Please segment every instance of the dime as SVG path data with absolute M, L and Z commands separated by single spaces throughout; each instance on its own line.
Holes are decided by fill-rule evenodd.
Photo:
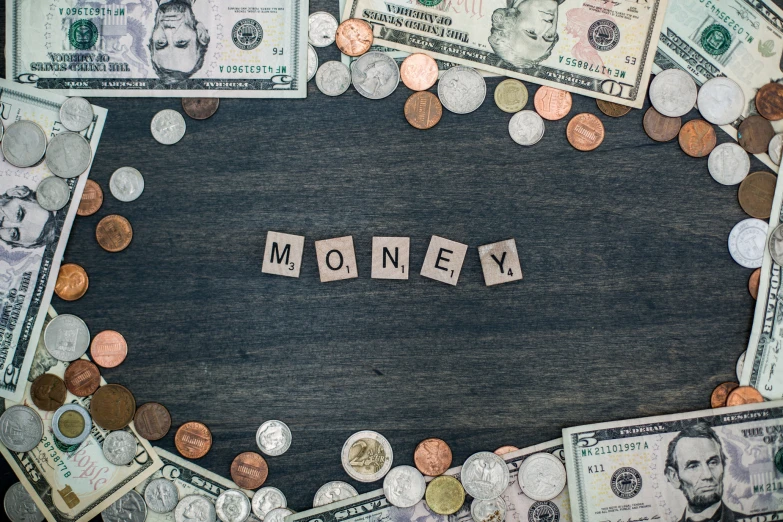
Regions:
M 357 92 L 368 99 L 377 100 L 387 97 L 396 89 L 400 79 L 400 71 L 396 61 L 384 53 L 373 51 L 364 54 L 351 64 L 351 81 Z
M 486 95 L 486 84 L 481 74 L 471 67 L 456 66 L 449 69 L 443 74 L 438 83 L 438 97 L 445 108 L 456 114 L 466 114 L 474 111 L 482 105 Z
M 147 507 L 142 497 L 135 490 L 131 490 L 112 504 L 101 513 L 104 522 L 144 522 L 147 517 Z
M 69 364 L 64 373 L 64 382 L 69 392 L 78 397 L 86 397 L 93 394 L 97 390 L 100 385 L 100 372 L 97 366 L 93 363 L 85 359 L 77 359 Z
M 651 106 L 645 113 L 643 120 L 643 127 L 648 136 L 655 141 L 666 142 L 676 138 L 682 126 L 680 117 L 668 117 L 661 114 Z
M 432 87 L 438 79 L 438 66 L 434 59 L 427 55 L 422 53 L 412 53 L 403 61 L 400 67 L 400 73 L 403 83 L 410 89 L 416 91 L 423 91 Z
M 347 56 L 355 57 L 363 54 L 369 50 L 373 42 L 373 34 L 371 26 L 363 20 L 352 18 L 346 20 L 339 24 L 335 34 L 335 42 L 340 51 Z
M 459 481 L 454 477 L 445 475 L 441 475 L 433 479 L 428 485 L 425 494 L 426 505 L 435 513 L 443 515 L 450 515 L 455 513 L 460 510 L 465 500 L 465 491 Z
M 134 425 L 138 433 L 144 438 L 150 441 L 158 440 L 164 437 L 170 429 L 171 425 L 171 416 L 167 409 L 161 404 L 154 402 L 149 402 L 138 407 L 134 418 Z
M 600 111 L 606 115 L 612 117 L 616 118 L 621 117 L 627 114 L 631 111 L 631 107 L 611 102 L 604 100 L 596 99 L 596 103 Z
M 5 410 L 0 417 L 0 442 L 7 447 L 10 451 L 20 453 L 29 451 L 36 447 L 41 440 L 43 435 L 43 423 L 38 413 L 30 407 L 22 405 L 14 405 Z
M 30 495 L 21 483 L 17 482 L 6 491 L 4 499 L 4 510 L 10 522 L 44 522 L 44 516 Z
M 224 522 L 243 522 L 247 519 L 251 512 L 250 502 L 247 496 L 241 491 L 234 489 L 227 489 L 222 492 L 215 501 L 215 510 L 219 519 Z
M 61 106 L 59 111 L 60 121 L 64 127 L 70 131 L 76 132 L 80 132 L 88 128 L 93 121 L 94 117 L 93 107 L 87 100 L 81 97 L 72 97 L 65 100 Z
M 39 410 L 48 411 L 55 411 L 64 404 L 67 393 L 65 383 L 58 376 L 51 374 L 42 374 L 32 382 L 30 393 L 33 402 Z
M 123 336 L 118 332 L 111 330 L 104 330 L 96 335 L 91 342 L 90 353 L 91 357 L 95 363 L 104 368 L 114 368 L 123 362 L 127 355 L 127 344 Z
M 729 393 L 726 403 L 726 406 L 737 406 L 746 404 L 759 403 L 764 401 L 763 396 L 754 388 L 750 386 L 739 386 Z
M 308 20 L 309 24 L 308 39 L 310 44 L 319 47 L 325 47 L 331 44 L 335 41 L 336 32 L 338 28 L 338 22 L 332 15 L 326 12 L 321 11 L 310 14 Z
M 727 142 L 719 145 L 714 148 L 709 155 L 708 162 L 708 169 L 714 180 L 723 185 L 735 185 L 743 181 L 747 176 L 750 169 L 750 158 L 743 148 L 732 142 Z
M 286 507 L 282 507 L 280 508 L 276 508 L 270 511 L 264 518 L 264 522 L 284 522 L 284 518 L 294 513 L 294 511 Z
M 58 297 L 66 301 L 74 301 L 79 299 L 84 296 L 89 286 L 89 279 L 86 272 L 81 266 L 71 263 L 61 265 L 56 282 L 55 291 Z
M 752 173 L 745 178 L 740 185 L 738 192 L 738 198 L 740 205 L 745 212 L 753 217 L 761 219 L 766 219 L 770 217 L 772 204 L 776 182 L 776 176 L 770 172 L 762 171 Z
M 579 151 L 591 151 L 598 147 L 603 141 L 605 134 L 603 125 L 599 118 L 592 114 L 588 113 L 580 113 L 575 116 L 569 121 L 566 132 L 567 138 L 570 144 Z
M 175 447 L 185 458 L 194 459 L 201 458 L 210 450 L 212 443 L 212 436 L 207 426 L 199 422 L 189 422 L 182 425 L 177 431 L 175 435 Z
M 746 354 L 746 352 L 743 352 L 740 356 L 737 361 L 735 370 L 737 375 L 737 379 L 741 381 L 741 378 L 744 366 L 744 362 Z
M 232 480 L 241 488 L 245 489 L 254 490 L 260 487 L 265 481 L 268 475 L 268 467 L 266 462 L 262 456 L 254 452 L 243 452 L 233 459 L 230 470 Z
M 471 505 L 471 516 L 475 522 L 504 522 L 507 506 L 505 501 L 502 497 L 498 497 L 490 500 L 482 500 L 474 499 Z
M 425 475 L 432 476 L 437 476 L 442 474 L 450 467 L 452 460 L 452 451 L 446 442 L 438 438 L 429 438 L 420 442 L 416 447 L 414 453 L 414 463 L 417 469 Z
M 358 496 L 358 491 L 349 484 L 341 481 L 332 481 L 325 484 L 319 488 L 314 497 L 313 506 L 315 508 L 353 497 Z
M 521 81 L 514 79 L 506 79 L 496 86 L 494 93 L 494 99 L 497 106 L 503 111 L 509 113 L 516 113 L 524 108 L 528 100 L 528 92 L 526 87 Z
M 413 127 L 423 130 L 430 129 L 439 122 L 442 116 L 442 107 L 441 103 L 435 95 L 429 92 L 424 91 L 414 93 L 409 97 L 404 106 L 404 114 L 406 119 Z
M 81 443 L 86 440 L 89 435 L 92 428 L 92 420 L 86 409 L 80 405 L 73 403 L 60 407 L 54 414 L 52 418 L 52 431 L 56 438 L 62 443 L 71 446 L 75 449 Z
M 341 452 L 341 459 L 343 467 L 350 477 L 361 482 L 373 482 L 384 477 L 391 467 L 393 460 L 393 454 L 391 446 L 385 437 L 375 431 L 365 430 L 353 434 L 346 441 Z
M 215 114 L 218 109 L 220 100 L 217 98 L 182 98 L 182 107 L 186 114 L 193 119 L 198 120 L 204 120 L 209 118 Z
M 729 251 L 734 261 L 746 268 L 750 268 L 755 269 L 761 266 L 768 229 L 768 223 L 754 218 L 748 218 L 736 224 L 733 228 L 728 239 L 728 245 Z
M 757 92 L 755 99 L 756 109 L 760 115 L 769 120 L 775 121 L 783 119 L 783 85 L 776 82 L 771 82 L 761 87 Z
M 497 455 L 502 455 L 516 451 L 520 450 L 519 449 L 518 447 L 509 445 L 505 445 L 507 446 L 502 446 L 493 452 Z
M 731 79 L 724 77 L 714 77 L 703 84 L 699 90 L 697 97 L 697 108 L 704 119 L 716 125 L 728 125 L 741 117 L 745 104 L 745 96 L 739 85 Z
M 782 154 L 783 156 L 783 133 L 778 133 L 771 139 L 768 148 L 768 154 L 770 158 L 776 165 L 780 165 L 781 159 Z
M 284 494 L 278 489 L 274 487 L 264 487 L 255 492 L 251 502 L 251 508 L 254 515 L 263 521 L 265 516 L 272 510 L 278 508 L 287 506 L 287 500 Z
M 80 358 L 86 351 L 89 345 L 90 339 L 90 333 L 86 324 L 79 317 L 69 314 L 60 314 L 50 321 L 44 332 L 44 343 L 47 350 L 55 359 L 67 362 L 73 361 Z
M 151 122 L 151 132 L 154 139 L 160 143 L 166 145 L 172 145 L 180 141 L 186 132 L 186 123 L 183 117 L 179 112 L 169 109 L 164 109 L 157 113 L 153 118 Z
M 512 140 L 518 144 L 525 146 L 531 146 L 537 143 L 542 139 L 545 129 L 544 121 L 536 112 L 529 110 L 523 110 L 518 112 L 510 119 L 508 127 Z
M 739 144 L 747 151 L 754 154 L 759 154 L 767 151 L 771 140 L 776 135 L 772 125 L 768 120 L 757 115 L 751 115 L 743 120 L 737 131 L 737 139 Z
M 735 382 L 725 382 L 718 385 L 711 394 L 710 402 L 712 408 L 716 408 L 725 407 L 727 398 L 730 392 L 739 386 L 739 384 Z
M 554 121 L 564 118 L 568 113 L 572 106 L 572 97 L 569 92 L 546 86 L 540 86 L 537 90 L 534 96 L 534 103 L 535 109 L 542 118 Z
M 109 182 L 111 194 L 120 201 L 125 202 L 130 202 L 135 200 L 140 196 L 144 189 L 144 179 L 140 172 L 136 169 L 131 167 L 122 167 L 114 171 Z
M 163 478 L 159 478 L 153 480 L 148 483 L 144 491 L 144 499 L 148 509 L 156 513 L 169 513 L 175 509 L 179 500 L 179 492 L 176 486 L 170 480 Z
M 57 211 L 63 208 L 67 204 L 70 199 L 70 189 L 65 181 L 59 178 L 52 176 L 43 179 L 38 185 L 36 189 L 36 199 L 39 205 L 46 210 L 51 211 Z
M 45 157 L 46 164 L 50 171 L 58 177 L 67 179 L 77 177 L 86 171 L 90 164 L 92 157 L 92 151 L 89 143 L 84 137 L 77 133 L 71 132 L 63 132 L 52 137 L 46 150 Z
M 103 200 L 103 194 L 101 188 L 95 181 L 88 179 L 85 186 L 77 211 L 77 215 L 82 216 L 88 216 L 97 212 L 101 207 Z
M 136 455 L 137 445 L 136 439 L 132 434 L 127 431 L 113 431 L 105 437 L 103 444 L 103 454 L 107 461 L 118 466 L 123 466 L 128 464 L 133 461 Z
M 131 241 L 133 236 L 133 230 L 128 220 L 122 216 L 116 215 L 108 215 L 101 219 L 96 228 L 96 240 L 103 249 L 109 252 L 119 252 L 127 248 Z
M 290 448 L 292 437 L 289 427 L 283 422 L 278 420 L 268 420 L 259 427 L 256 434 L 256 441 L 260 450 L 267 455 L 272 456 L 278 456 L 283 454 Z
M 760 268 L 758 268 L 752 272 L 748 282 L 748 289 L 750 294 L 754 300 L 757 299 L 759 289 L 760 277 Z
M 649 96 L 652 104 L 658 112 L 665 116 L 676 117 L 685 115 L 693 108 L 697 100 L 697 87 L 690 75 L 684 71 L 677 69 L 668 69 L 656 75 L 650 85 L 649 90 Z
M 187 495 L 179 501 L 175 510 L 175 522 L 216 522 L 216 513 L 214 504 L 208 499 L 200 495 Z
M 769 252 L 774 262 L 779 265 L 783 265 L 783 224 L 779 224 L 772 232 L 769 236 L 768 243 Z
M 422 500 L 424 496 L 426 485 L 423 475 L 414 467 L 404 465 L 398 466 L 390 470 L 384 479 L 383 486 L 384 494 L 386 498 L 392 505 L 403 508 L 412 507 Z
M 128 389 L 118 384 L 107 384 L 100 387 L 93 396 L 90 406 L 90 412 L 95 422 L 98 426 L 108 430 L 120 430 L 126 427 L 133 419 L 136 410 L 134 397 Z
M 484 451 L 475 453 L 468 458 L 463 465 L 461 472 L 461 481 L 466 493 L 476 499 L 489 500 L 500 496 L 509 484 L 509 471 L 504 459 L 493 453 Z
M 328 96 L 338 96 L 342 94 L 347 90 L 351 83 L 351 73 L 347 66 L 337 61 L 327 61 L 320 66 L 316 74 L 316 85 L 321 92 Z
M 686 122 L 679 131 L 679 144 L 683 151 L 690 156 L 695 157 L 702 157 L 707 155 L 712 151 L 716 144 L 716 135 L 713 127 L 707 122 L 703 120 L 697 119 Z
M 33 122 L 28 120 L 20 120 L 9 125 L 5 130 L 0 147 L 5 158 L 11 165 L 22 168 L 30 167 L 38 163 L 45 156 L 47 145 L 47 141 L 46 136 L 40 126 Z
M 317 71 L 319 62 L 317 53 L 312 45 L 308 45 L 308 60 L 307 64 L 308 66 L 307 70 L 308 78 L 308 82 L 314 77 Z
M 518 471 L 518 482 L 523 493 L 530 498 L 536 501 L 548 501 L 560 494 L 566 484 L 566 471 L 562 462 L 559 458 L 549 453 L 542 452 L 533 454 L 523 461 Z

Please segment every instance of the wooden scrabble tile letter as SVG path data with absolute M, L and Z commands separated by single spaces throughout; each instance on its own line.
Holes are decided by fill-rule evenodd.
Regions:
M 420 272 L 422 276 L 426 277 L 452 285 L 456 285 L 467 250 L 467 245 L 449 240 L 438 236 L 433 235 Z
M 356 265 L 354 246 L 352 236 L 346 236 L 344 237 L 315 241 L 316 252 L 321 282 L 327 282 L 358 277 L 358 273 Z
M 373 237 L 372 250 L 372 265 L 371 278 L 382 279 L 398 279 L 407 280 L 410 272 L 409 262 L 410 238 L 406 237 Z
M 481 246 L 478 249 L 486 286 L 490 286 L 520 280 L 523 278 L 520 262 L 514 238 L 503 241 Z
M 267 234 L 264 256 L 262 262 L 262 272 L 264 273 L 299 278 L 305 238 L 306 237 L 270 231 Z

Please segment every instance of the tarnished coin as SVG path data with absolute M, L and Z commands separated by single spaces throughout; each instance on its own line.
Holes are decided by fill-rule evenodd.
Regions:
M 254 490 L 262 486 L 268 475 L 268 466 L 264 458 L 256 452 L 243 452 L 236 456 L 231 465 L 230 472 L 232 480 L 241 488 L 250 490 Z
M 404 84 L 410 89 L 416 91 L 423 91 L 428 89 L 434 85 L 438 78 L 438 66 L 434 59 L 427 55 L 422 53 L 412 53 L 403 61 L 400 67 L 401 78 Z
M 682 150 L 688 155 L 694 157 L 703 157 L 707 155 L 714 149 L 717 139 L 714 129 L 711 124 L 703 120 L 697 119 L 686 122 L 679 131 L 679 143 Z
M 192 459 L 202 458 L 210 449 L 212 445 L 212 436 L 210 430 L 202 423 L 193 421 L 183 424 L 177 431 L 175 435 L 175 447 L 185 458 Z
M 10 522 L 44 522 L 44 516 L 30 495 L 21 483 L 17 482 L 10 487 L 6 492 L 4 498 L 4 510 Z
M 737 139 L 740 146 L 750 153 L 757 154 L 767 152 L 770 143 L 775 134 L 775 132 L 769 120 L 757 115 L 751 115 L 743 120 L 737 131 Z
M 392 505 L 403 508 L 412 507 L 422 500 L 425 494 L 426 484 L 423 476 L 415 467 L 403 465 L 395 467 L 389 471 L 384 479 L 383 486 L 384 494 L 386 498 Z
M 340 51 L 347 56 L 356 57 L 361 55 L 369 50 L 373 42 L 373 34 L 371 26 L 365 21 L 360 19 L 352 18 L 346 20 L 339 24 L 335 34 L 335 42 Z
M 336 32 L 338 27 L 338 22 L 332 15 L 326 12 L 321 11 L 310 14 L 308 20 L 309 24 L 308 37 L 309 43 L 317 47 L 325 47 L 331 44 L 335 41 Z
M 123 362 L 127 355 L 127 343 L 122 335 L 118 332 L 111 330 L 104 330 L 96 335 L 92 341 L 90 349 L 90 354 L 93 361 L 100 366 L 104 368 L 114 368 Z
M 616 118 L 621 117 L 629 113 L 632 108 L 628 106 L 615 103 L 604 100 L 596 99 L 596 103 L 600 111 L 604 114 L 608 116 Z
M 768 229 L 768 223 L 754 218 L 748 218 L 736 224 L 730 233 L 728 240 L 728 246 L 730 254 L 734 261 L 746 268 L 751 268 L 753 269 L 761 267 Z
M 509 471 L 504 459 L 493 453 L 484 451 L 475 453 L 468 458 L 463 465 L 461 472 L 461 481 L 466 493 L 474 498 L 487 500 L 498 497 L 505 490 L 509 483 Z
M 77 359 L 69 364 L 64 373 L 64 380 L 66 387 L 70 393 L 79 397 L 86 397 L 93 394 L 97 390 L 100 385 L 100 372 L 97 366 L 90 361 L 83 359 Z
M 744 367 L 744 363 L 746 355 L 746 351 L 740 355 L 740 356 L 737 361 L 735 370 L 737 375 L 737 380 L 741 380 L 742 375 Z
M 92 157 L 92 151 L 89 143 L 84 137 L 77 133 L 71 132 L 63 132 L 52 137 L 46 149 L 45 158 L 46 165 L 52 173 L 61 178 L 67 179 L 77 177 L 86 171 L 90 164 Z
M 30 394 L 33 402 L 39 410 L 48 411 L 55 411 L 64 404 L 67 394 L 67 390 L 64 381 L 56 375 L 44 373 L 34 380 L 31 386 Z
M 358 496 L 358 492 L 354 487 L 347 483 L 342 481 L 332 481 L 325 484 L 319 488 L 314 497 L 313 506 L 315 508 L 353 497 Z
M 451 476 L 446 475 L 442 475 L 433 479 L 427 486 L 425 494 L 426 505 L 434 512 L 441 515 L 450 515 L 456 513 L 463 506 L 465 499 L 465 490 L 459 480 Z
M 770 158 L 776 165 L 780 165 L 781 159 L 782 154 L 783 156 L 783 133 L 778 133 L 771 139 L 768 148 L 768 154 Z
M 52 356 L 58 360 L 68 362 L 78 359 L 84 354 L 89 346 L 90 338 L 90 333 L 88 328 L 84 321 L 75 315 L 67 314 L 60 314 L 49 322 L 44 332 L 44 343 L 47 350 Z
M 570 112 L 572 105 L 572 97 L 569 92 L 546 86 L 540 86 L 537 90 L 534 96 L 534 106 L 536 111 L 542 118 L 553 121 L 564 118 Z
M 442 116 L 442 107 L 441 103 L 435 95 L 429 92 L 421 91 L 413 94 L 409 97 L 404 106 L 404 114 L 407 121 L 414 127 L 421 130 L 429 129 L 435 126 L 440 120 Z
M 272 456 L 278 456 L 284 454 L 289 448 L 292 441 L 292 437 L 290 429 L 284 422 L 277 420 L 267 420 L 258 429 L 256 435 L 256 441 L 260 450 L 267 455 Z
M 752 272 L 748 282 L 748 289 L 750 294 L 754 300 L 757 299 L 759 289 L 760 279 L 760 268 L 757 268 Z
M 72 446 L 77 446 L 87 439 L 92 428 L 92 420 L 86 409 L 79 404 L 71 403 L 63 406 L 56 410 L 53 416 L 51 425 L 53 434 L 58 440 L 64 444 Z
M 286 507 L 276 508 L 270 511 L 264 518 L 264 522 L 284 522 L 285 518 L 286 517 L 294 513 L 294 511 Z
M 494 93 L 494 99 L 497 106 L 503 111 L 509 113 L 515 113 L 521 111 L 525 106 L 529 97 L 527 89 L 521 81 L 514 79 L 506 79 L 496 86 Z
M 518 112 L 510 119 L 508 127 L 510 136 L 515 143 L 525 146 L 531 146 L 539 142 L 543 137 L 545 130 L 545 125 L 543 119 L 535 112 L 531 110 L 523 110 Z
M 756 109 L 760 115 L 769 120 L 775 121 L 783 119 L 783 84 L 772 82 L 761 87 L 757 92 L 755 99 Z
M 524 460 L 520 466 L 518 474 L 518 483 L 523 493 L 530 498 L 537 501 L 548 501 L 560 494 L 566 484 L 566 471 L 561 459 L 549 453 L 544 452 L 532 454 Z
M 94 421 L 98 426 L 108 430 L 120 430 L 126 427 L 133 419 L 136 409 L 133 394 L 126 388 L 117 384 L 105 384 L 96 391 L 93 396 L 90 405 L 90 412 Z
M 94 117 L 94 113 L 92 105 L 85 99 L 81 97 L 70 97 L 64 101 L 59 110 L 60 121 L 64 127 L 70 131 L 76 132 L 80 132 L 88 128 L 93 121 Z
M 113 196 L 120 201 L 125 202 L 130 202 L 136 200 L 142 193 L 144 189 L 144 179 L 140 172 L 136 169 L 131 167 L 122 167 L 114 171 L 109 181 L 110 190 Z
M 732 142 L 727 142 L 716 146 L 711 152 L 708 159 L 708 169 L 714 180 L 723 185 L 735 185 L 743 181 L 747 176 L 750 169 L 750 158 L 743 148 Z
M 739 386 L 730 392 L 727 398 L 726 406 L 737 406 L 746 404 L 759 403 L 764 402 L 763 396 L 754 388 L 750 386 Z
M 175 510 L 175 522 L 216 522 L 216 513 L 214 504 L 208 499 L 200 495 L 194 495 L 184 496 L 178 503 Z
M 51 176 L 42 180 L 38 185 L 36 189 L 36 199 L 39 205 L 46 210 L 51 211 L 57 211 L 65 207 L 70 199 L 70 190 L 66 182 L 57 177 Z
M 351 76 L 350 71 L 347 66 L 338 61 L 327 61 L 320 66 L 316 74 L 316 85 L 321 92 L 328 96 L 338 96 L 342 94 L 347 90 L 351 83 Z
M 9 125 L 5 129 L 0 147 L 5 158 L 11 165 L 22 168 L 30 167 L 36 164 L 44 157 L 47 147 L 47 138 L 40 126 L 33 122 L 28 120 L 20 120 Z
M 10 451 L 20 453 L 29 451 L 36 447 L 41 440 L 43 435 L 43 423 L 38 413 L 30 407 L 22 405 L 14 405 L 5 410 L 0 417 L 0 442 L 7 447 Z
M 128 431 L 121 430 L 119 431 L 113 431 L 106 436 L 103 443 L 103 454 L 107 461 L 118 466 L 123 466 L 128 464 L 134 460 L 137 452 L 137 439 Z
M 157 113 L 153 118 L 151 122 L 151 132 L 154 139 L 164 145 L 172 145 L 180 141 L 185 134 L 186 130 L 186 123 L 183 116 L 179 112 L 169 109 L 164 109 Z
M 573 117 L 569 122 L 566 131 L 566 135 L 569 142 L 573 147 L 580 151 L 591 151 L 598 147 L 602 142 L 605 135 L 605 131 L 602 123 L 599 118 L 592 114 L 588 113 L 580 113 Z
M 345 441 L 341 454 L 341 459 L 343 467 L 350 477 L 361 482 L 373 482 L 383 478 L 392 466 L 393 454 L 391 446 L 385 436 L 373 431 L 365 430 L 353 434 Z
M 645 113 L 643 120 L 643 127 L 647 135 L 653 140 L 661 142 L 666 142 L 671 140 L 678 136 L 682 125 L 680 117 L 668 117 L 661 114 L 651 106 Z
M 196 120 L 204 120 L 209 118 L 215 114 L 219 107 L 220 98 L 182 98 L 181 104 L 183 109 L 188 116 Z
M 71 263 L 61 265 L 58 274 L 55 287 L 55 292 L 58 297 L 66 301 L 74 301 L 84 296 L 89 286 L 89 279 L 86 272 L 81 266 Z
M 250 502 L 247 496 L 241 491 L 234 489 L 227 489 L 222 492 L 215 501 L 215 510 L 218 517 L 222 522 L 243 522 L 247 519 L 251 512 Z
M 100 246 L 106 251 L 115 253 L 123 250 L 129 246 L 133 236 L 133 231 L 130 222 L 124 217 L 117 215 L 108 215 L 101 219 L 96 228 L 96 239 Z
M 159 478 L 153 480 L 148 483 L 144 491 L 144 499 L 149 510 L 158 513 L 169 513 L 175 509 L 179 500 L 179 492 L 176 486 L 170 480 L 163 478 Z
M 396 89 L 400 79 L 400 71 L 396 62 L 385 53 L 373 51 L 364 54 L 351 63 L 351 80 L 354 87 L 361 95 L 369 99 L 377 100 L 387 97 Z
M 264 487 L 255 492 L 251 502 L 251 508 L 254 515 L 263 521 L 265 516 L 272 510 L 278 508 L 287 506 L 287 500 L 282 491 L 274 487 Z
M 319 62 L 317 53 L 312 45 L 308 45 L 308 59 L 307 66 L 308 82 L 314 77 L 318 69 Z
M 154 402 L 149 402 L 138 407 L 134 417 L 134 426 L 139 435 L 150 441 L 158 440 L 164 437 L 170 429 L 171 425 L 171 416 L 167 409 L 161 404 Z
M 697 87 L 691 76 L 687 72 L 677 69 L 669 69 L 663 71 L 655 76 L 649 87 L 649 96 L 652 104 L 658 112 L 665 116 L 674 117 L 683 116 L 693 109 L 697 99 Z
M 735 382 L 725 382 L 718 385 L 713 391 L 710 399 L 711 407 L 716 408 L 725 407 L 729 393 L 739 386 L 739 384 Z
M 770 172 L 762 171 L 752 173 L 745 178 L 740 185 L 738 192 L 738 198 L 740 205 L 745 212 L 753 217 L 761 219 L 766 219 L 770 217 L 772 204 L 776 183 L 776 176 Z
M 82 216 L 89 216 L 96 213 L 101 207 L 103 200 L 103 193 L 99 185 L 95 181 L 88 179 L 85 186 L 77 211 L 77 215 Z
M 769 252 L 774 262 L 779 265 L 783 265 L 783 224 L 778 224 L 769 236 L 768 243 Z
M 697 104 L 699 112 L 705 120 L 716 125 L 728 125 L 741 117 L 745 104 L 745 97 L 743 91 L 737 83 L 726 77 L 714 77 L 703 84 L 699 90 L 697 97 Z
M 474 111 L 480 107 L 486 97 L 486 84 L 481 74 L 471 67 L 456 66 L 447 70 L 441 77 L 438 83 L 438 97 L 445 108 L 456 114 L 466 114 Z
M 509 445 L 505 445 L 500 447 L 495 450 L 494 451 L 495 454 L 501 456 L 512 452 L 517 451 L 520 449 L 518 447 Z
M 142 497 L 135 490 L 131 490 L 112 504 L 101 513 L 104 522 L 145 522 L 147 515 L 147 507 Z
M 474 522 L 504 522 L 507 508 L 505 500 L 501 497 L 489 500 L 482 500 L 474 499 L 471 505 L 471 515 Z
M 437 476 L 442 474 L 450 467 L 452 460 L 452 451 L 446 442 L 438 438 L 429 438 L 420 442 L 416 447 L 414 453 L 414 463 L 417 469 L 425 475 L 432 476 Z

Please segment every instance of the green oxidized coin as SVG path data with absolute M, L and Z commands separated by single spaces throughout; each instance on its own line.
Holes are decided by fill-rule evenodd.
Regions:
M 98 38 L 98 29 L 94 23 L 91 20 L 81 19 L 72 23 L 69 29 L 68 35 L 70 43 L 74 48 L 81 50 L 87 50 L 94 46 Z
M 418 0 L 419 3 L 425 6 L 430 7 L 435 6 L 442 2 L 442 0 Z
M 783 448 L 780 448 L 776 453 L 774 459 L 774 463 L 779 472 L 783 473 Z
M 704 29 L 701 36 L 701 45 L 709 54 L 717 56 L 723 54 L 730 48 L 731 42 L 731 34 L 726 28 L 718 24 L 713 24 Z

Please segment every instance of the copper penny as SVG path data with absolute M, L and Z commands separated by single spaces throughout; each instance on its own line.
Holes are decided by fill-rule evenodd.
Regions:
M 615 103 L 603 100 L 596 99 L 596 103 L 598 107 L 601 112 L 608 116 L 617 118 L 625 115 L 629 113 L 632 108 L 628 106 Z
M 405 58 L 401 65 L 400 70 L 401 78 L 404 84 L 410 89 L 416 91 L 423 91 L 428 89 L 434 85 L 438 78 L 438 67 L 436 61 L 428 55 L 421 53 L 414 53 Z
M 170 429 L 171 425 L 171 417 L 169 412 L 163 405 L 154 402 L 150 402 L 139 406 L 134 417 L 134 425 L 137 432 L 144 438 L 150 441 L 158 440 L 164 437 Z
M 783 119 L 783 84 L 772 82 L 761 87 L 756 94 L 755 101 L 756 109 L 760 115 L 769 120 L 775 121 Z
M 572 107 L 572 97 L 569 92 L 546 86 L 542 86 L 537 89 L 534 98 L 534 105 L 536 110 L 541 117 L 548 120 L 559 120 L 566 116 Z
M 94 362 L 100 366 L 106 368 L 114 368 L 123 362 L 127 355 L 127 344 L 123 336 L 118 332 L 111 330 L 106 330 L 99 333 L 93 338 L 90 349 L 90 355 Z
M 712 408 L 718 408 L 726 406 L 727 398 L 731 391 L 739 387 L 739 384 L 735 382 L 725 382 L 718 385 L 711 394 L 710 402 Z
M 199 422 L 189 422 L 182 425 L 177 431 L 175 435 L 175 446 L 181 455 L 189 459 L 195 459 L 203 457 L 210 450 L 212 443 L 212 435 L 208 428 L 203 424 Z
M 757 115 L 751 115 L 743 120 L 738 129 L 737 134 L 738 143 L 748 152 L 755 154 L 767 152 L 770 140 L 774 137 L 775 132 L 769 120 Z
M 760 277 L 760 268 L 756 268 L 758 269 L 754 270 L 749 278 L 748 285 L 748 289 L 750 294 L 754 300 L 757 299 L 759 289 Z
M 573 117 L 569 122 L 566 131 L 567 138 L 570 144 L 579 151 L 591 151 L 598 147 L 603 141 L 605 134 L 604 128 L 602 123 L 598 117 L 589 113 L 580 113 Z
M 659 142 L 667 142 L 677 137 L 682 125 L 680 117 L 670 117 L 662 115 L 655 108 L 651 107 L 645 113 L 643 120 L 643 128 L 647 135 L 652 139 Z
M 739 386 L 731 391 L 728 396 L 726 402 L 726 406 L 735 406 L 763 402 L 764 400 L 761 394 L 754 388 L 750 386 Z
M 182 107 L 186 114 L 193 119 L 199 120 L 203 120 L 207 119 L 215 114 L 219 105 L 219 98 L 182 98 Z
M 55 291 L 58 297 L 66 301 L 74 301 L 84 296 L 89 286 L 89 279 L 85 270 L 77 264 L 70 263 L 61 265 L 56 282 Z
M 770 217 L 772 204 L 776 183 L 776 176 L 770 172 L 762 171 L 750 173 L 742 182 L 738 190 L 738 198 L 740 205 L 745 212 L 751 216 L 760 219 L 766 219 Z
M 65 371 L 64 376 L 65 384 L 68 391 L 74 395 L 81 397 L 85 397 L 94 393 L 100 385 L 100 372 L 97 366 L 93 363 L 85 359 L 77 359 L 69 364 Z
M 45 411 L 55 411 L 64 404 L 67 392 L 65 384 L 58 376 L 51 374 L 44 374 L 35 379 L 31 386 L 30 394 L 33 402 L 38 409 Z
M 519 448 L 514 446 L 506 445 L 507 446 L 502 446 L 493 451 L 497 455 L 502 455 L 513 452 L 519 450 Z
M 265 481 L 268 475 L 268 467 L 264 458 L 256 452 L 243 452 L 234 459 L 231 465 L 230 472 L 232 480 L 241 488 L 245 489 L 254 490 L 260 487 Z
M 449 468 L 452 461 L 452 453 L 450 448 L 446 442 L 437 438 L 429 438 L 420 442 L 415 449 L 414 454 L 414 462 L 416 467 L 422 474 L 430 476 L 438 476 L 442 474 Z
M 429 129 L 436 125 L 440 120 L 443 112 L 442 105 L 437 96 L 429 92 L 424 91 L 415 93 L 409 97 L 404 106 L 404 114 L 406 119 L 413 127 L 423 130 Z
M 342 53 L 354 57 L 359 56 L 367 52 L 370 48 L 373 42 L 373 34 L 371 26 L 363 20 L 352 18 L 344 21 L 338 26 L 335 37 L 335 43 Z
M 98 426 L 111 431 L 123 429 L 132 421 L 136 410 L 134 397 L 128 389 L 118 384 L 105 384 L 98 389 L 93 395 L 90 406 L 90 413 L 94 421 Z
M 103 192 L 99 185 L 95 181 L 88 179 L 85 186 L 77 211 L 77 215 L 82 216 L 89 216 L 96 213 L 101 207 L 103 200 Z
M 704 120 L 698 119 L 687 121 L 682 127 L 679 133 L 679 143 L 682 150 L 688 155 L 694 157 L 702 157 L 706 156 L 712 151 L 716 144 L 716 135 L 713 126 Z
M 97 241 L 102 248 L 109 252 L 118 252 L 124 250 L 131 242 L 133 235 L 132 227 L 127 219 L 118 215 L 108 215 L 99 222 L 96 228 L 96 237 Z

